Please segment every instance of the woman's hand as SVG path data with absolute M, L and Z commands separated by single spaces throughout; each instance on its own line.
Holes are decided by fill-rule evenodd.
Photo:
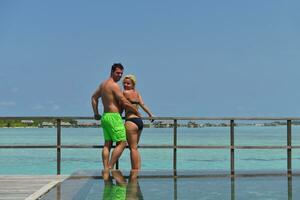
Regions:
M 152 115 L 149 116 L 149 120 L 152 124 L 154 121 L 155 120 L 151 117 L 155 117 Z

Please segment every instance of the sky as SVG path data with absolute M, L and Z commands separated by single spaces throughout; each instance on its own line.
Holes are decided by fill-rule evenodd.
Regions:
M 111 64 L 121 62 L 125 68 L 124 74 L 135 74 L 137 78 L 137 88 L 147 105 L 155 116 L 184 117 L 300 117 L 299 105 L 300 99 L 299 86 L 300 78 L 300 2 L 295 0 L 250 0 L 189 0 L 185 1 L 169 0 L 153 0 L 149 1 L 133 0 L 128 1 L 72 0 L 61 1 L 55 0 L 48 1 L 32 0 L 22 1 L 0 0 L 0 116 L 93 116 L 91 105 L 91 96 L 101 82 L 109 77 Z M 102 112 L 101 102 L 98 109 Z

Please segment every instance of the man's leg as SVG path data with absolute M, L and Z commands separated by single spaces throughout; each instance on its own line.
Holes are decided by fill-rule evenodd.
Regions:
M 105 170 L 109 169 L 109 162 L 110 150 L 112 145 L 112 141 L 105 141 L 104 146 L 102 150 L 102 158 L 104 170 Z
M 121 155 L 126 146 L 126 141 L 120 141 L 116 143 L 116 146 L 113 151 L 111 157 L 109 164 L 109 168 L 111 169 L 115 166 L 114 165 Z

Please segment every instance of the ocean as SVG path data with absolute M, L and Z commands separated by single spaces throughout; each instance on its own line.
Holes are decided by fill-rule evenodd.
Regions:
M 36 174 L 56 174 L 56 149 L 0 149 L 0 175 L 21 174 L 27 175 Z M 230 149 L 177 149 L 177 170 L 230 171 Z M 235 151 L 235 167 L 236 171 L 272 171 L 272 170 L 285 172 L 287 167 L 287 149 L 239 149 Z M 287 130 L 286 126 L 237 126 L 235 129 L 235 146 L 247 145 L 252 146 L 256 145 L 283 146 L 287 145 Z M 45 144 L 56 145 L 56 128 L 0 128 L 0 145 L 34 145 Z M 181 127 L 177 129 L 178 139 L 177 145 L 219 145 L 230 146 L 230 127 L 211 127 L 193 128 Z M 77 148 L 71 149 L 62 149 L 62 153 L 61 174 L 68 175 L 81 170 L 91 170 L 102 169 L 101 149 L 87 149 Z M 62 145 L 79 145 L 83 144 L 94 145 L 103 145 L 102 128 L 62 128 Z M 150 149 L 140 149 L 143 170 L 171 170 L 173 165 L 173 149 Z M 139 145 L 173 145 L 173 128 L 144 128 Z M 123 170 L 130 170 L 130 161 L 129 150 L 125 149 L 120 159 L 119 168 Z M 300 170 L 300 149 L 292 149 L 292 170 Z M 292 126 L 292 145 L 300 145 L 300 126 Z

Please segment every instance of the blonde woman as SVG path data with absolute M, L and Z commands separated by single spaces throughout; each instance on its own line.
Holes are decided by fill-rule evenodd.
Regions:
M 138 145 L 142 130 L 143 130 L 143 123 L 142 119 L 133 112 L 125 109 L 125 122 L 127 141 L 130 149 L 131 165 L 132 169 L 140 169 L 141 167 L 141 158 L 138 149 Z M 138 110 L 139 106 L 147 113 L 149 117 L 153 117 L 152 113 L 150 111 L 145 105 L 140 94 L 139 93 L 135 88 L 136 84 L 136 77 L 133 75 L 126 75 L 123 80 L 123 85 L 124 89 L 123 93 L 125 97 L 132 104 L 133 104 Z

